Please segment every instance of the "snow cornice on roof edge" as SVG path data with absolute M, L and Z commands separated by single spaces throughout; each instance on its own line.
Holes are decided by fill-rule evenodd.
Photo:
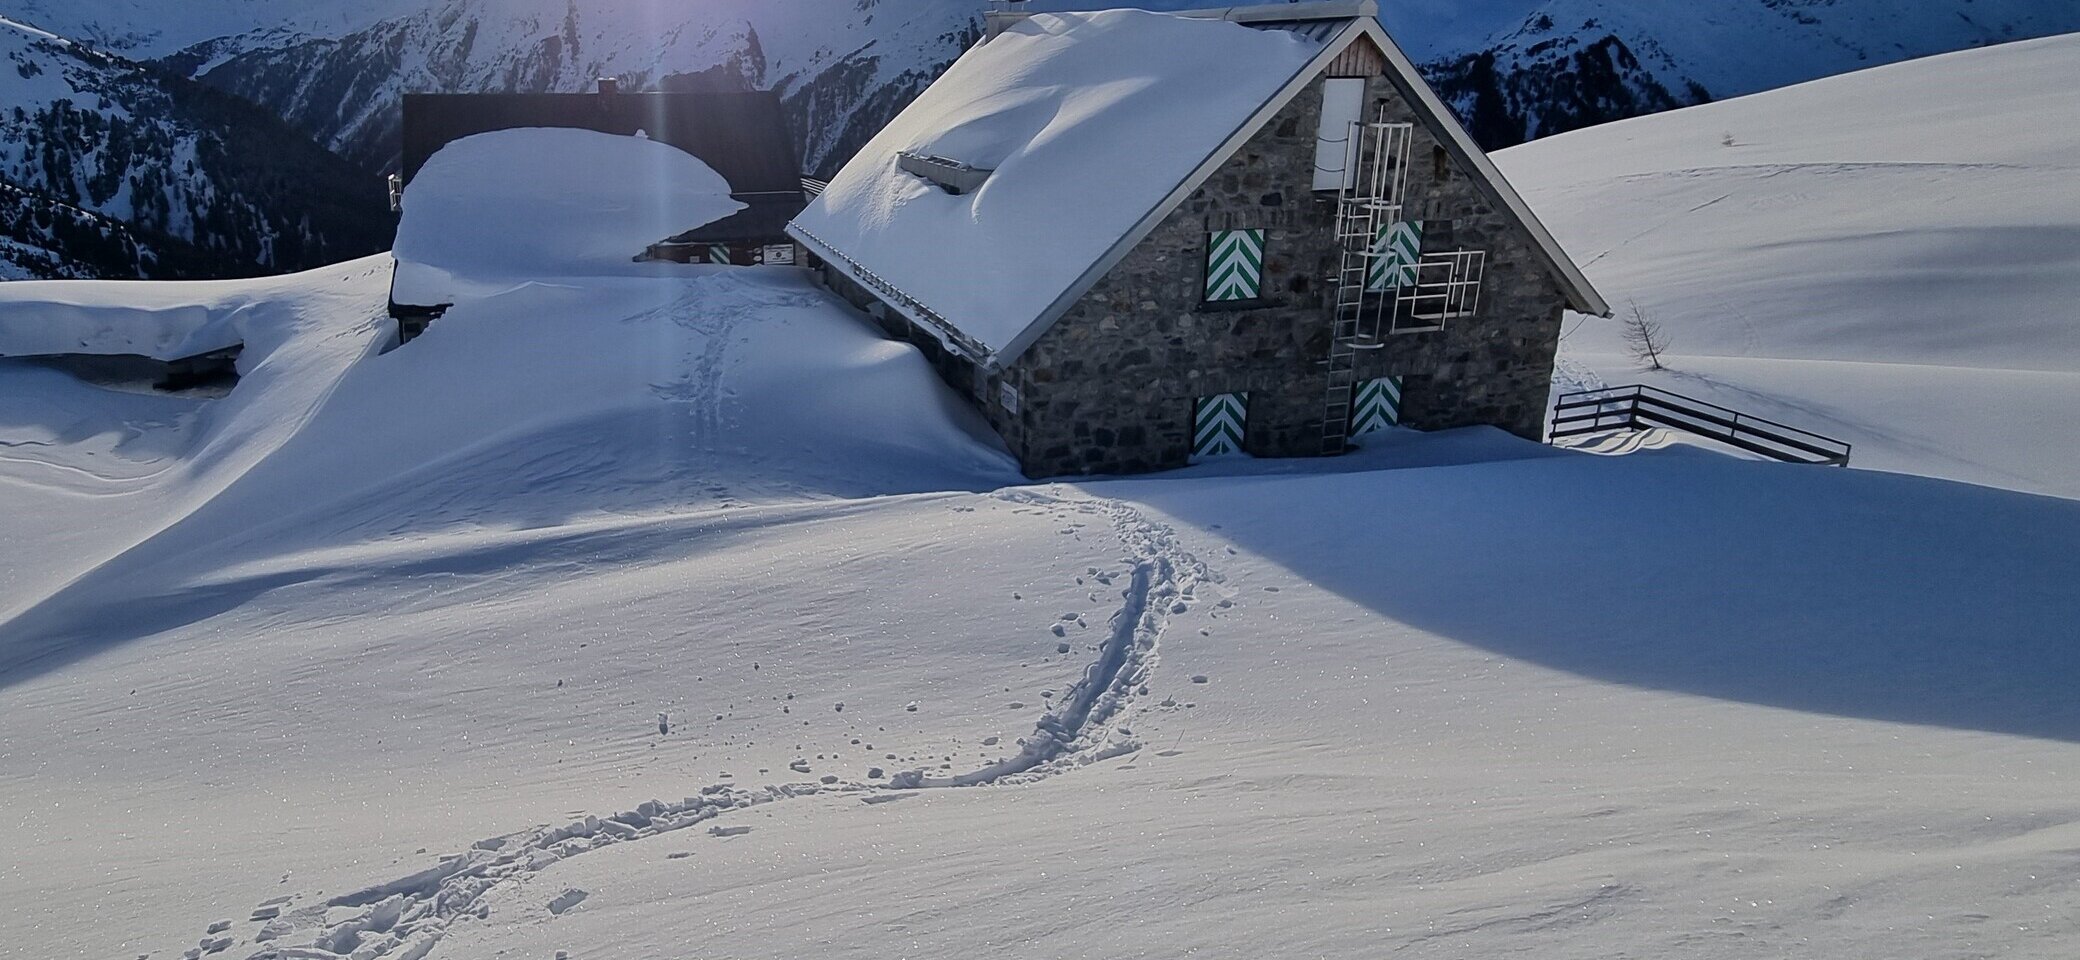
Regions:
M 1188 18 L 1219 19 L 1240 23 L 1354 19 L 1360 17 L 1376 17 L 1380 9 L 1377 0 L 1312 0 L 1312 2 L 1256 4 L 1177 11 L 1176 15 Z
M 1168 15 L 1191 19 L 1212 19 L 1240 23 L 1330 21 L 1378 16 L 1378 0 L 1310 0 L 1297 3 L 1275 3 L 1167 11 Z M 1034 14 L 1024 10 L 996 9 L 985 14 L 985 42 Z

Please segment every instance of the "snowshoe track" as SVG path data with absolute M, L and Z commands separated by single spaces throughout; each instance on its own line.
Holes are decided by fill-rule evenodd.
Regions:
M 789 798 L 834 793 L 865 793 L 870 800 L 903 796 L 892 791 L 1027 783 L 1141 749 L 1126 722 L 1156 667 L 1160 642 L 1171 617 L 1191 609 L 1198 587 L 1222 579 L 1181 546 L 1172 530 L 1126 503 L 1059 486 L 999 491 L 996 499 L 1109 522 L 1126 551 L 1130 571 L 1097 658 L 1085 668 L 1082 678 L 1040 718 L 1016 755 L 967 773 L 934 778 L 917 769 L 895 773 L 886 785 L 860 782 L 777 784 L 748 788 L 716 783 L 676 802 L 654 800 L 604 817 L 588 816 L 557 827 L 542 826 L 481 840 L 468 851 L 443 857 L 436 866 L 292 909 L 281 899 L 257 909 L 251 920 L 265 922 L 253 936 L 249 960 L 424 960 L 456 925 L 490 917 L 486 893 L 586 852 L 696 826 L 724 814 Z M 187 960 L 225 952 L 239 938 L 212 934 L 181 954 Z M 346 919 L 326 920 L 352 908 L 361 908 Z

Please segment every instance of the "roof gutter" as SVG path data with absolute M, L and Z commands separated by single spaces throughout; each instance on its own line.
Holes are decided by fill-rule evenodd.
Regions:
M 954 324 L 853 259 L 800 226 L 798 222 L 790 221 L 785 228 L 787 235 L 799 242 L 855 283 L 873 293 L 878 300 L 914 324 L 930 331 L 950 350 L 993 372 L 1000 368 L 995 355 L 984 345 L 960 331 Z

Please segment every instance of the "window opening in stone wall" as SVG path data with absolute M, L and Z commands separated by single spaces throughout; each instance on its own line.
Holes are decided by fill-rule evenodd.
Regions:
M 1433 147 L 1432 153 L 1433 169 L 1433 177 L 1437 182 L 1441 183 L 1450 181 L 1451 171 L 1450 158 L 1445 148 L 1441 145 Z
M 1362 118 L 1366 82 L 1362 79 L 1334 78 L 1323 81 L 1323 103 L 1318 130 L 1312 189 L 1318 192 L 1333 192 L 1347 190 L 1355 173 L 1359 139 L 1354 133 Z

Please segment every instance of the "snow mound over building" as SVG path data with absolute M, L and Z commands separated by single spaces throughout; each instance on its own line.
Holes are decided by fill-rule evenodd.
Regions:
M 860 253 L 861 266 L 996 351 L 1008 345 L 1300 70 L 1320 47 L 1291 33 L 1128 10 L 1035 16 L 969 52 L 853 158 L 794 223 L 821 245 Z M 956 196 L 897 166 L 903 152 L 994 172 L 974 191 Z
M 1591 319 L 1572 327 L 1562 348 L 1562 380 L 1581 384 L 1647 382 L 1851 440 L 1856 464 L 2080 497 L 2071 459 L 2080 439 L 2080 329 L 2073 307 L 2080 289 L 2080 104 L 2066 89 L 2080 62 L 2080 37 L 2068 35 L 1903 63 L 1748 97 L 1572 133 L 1503 152 L 1497 160 L 1624 314 L 1629 299 L 1666 326 L 1675 356 L 1668 374 L 1644 374 L 1625 354 L 1618 323 Z
M 483 133 L 458 140 L 437 152 L 414 177 L 403 195 L 403 211 L 393 252 L 400 263 L 398 301 L 426 305 L 455 302 L 470 290 L 469 280 L 642 274 L 646 267 L 632 261 L 651 244 L 742 210 L 726 180 L 701 160 L 677 148 L 647 139 L 560 128 L 524 128 Z
M 193 304 L 108 311 L 90 303 L 75 303 L 64 297 L 21 296 L 8 285 L 0 287 L 0 358 L 62 354 L 137 355 L 162 360 L 180 359 L 227 348 L 241 342 L 242 334 L 232 312 Z
M 800 274 L 787 270 L 688 268 L 678 275 L 507 280 L 503 291 L 461 300 L 418 340 L 385 353 L 395 327 L 383 314 L 384 264 L 372 260 L 293 278 L 246 284 L 7 284 L 10 310 L 38 310 L 37 295 L 61 301 L 89 327 L 143 326 L 154 317 L 217 316 L 245 337 L 241 383 L 220 401 L 115 396 L 21 365 L 0 365 L 0 395 L 20 399 L 0 421 L 0 478 L 23 483 L 0 522 L 0 538 L 49 543 L 49 550 L 0 551 L 0 583 L 10 584 L 0 615 L 33 607 L 0 648 L 0 670 L 85 654 L 116 625 L 89 613 L 114 583 L 144 584 L 298 550 L 326 550 L 455 530 L 497 530 L 880 495 L 997 488 L 1018 474 L 975 413 L 952 397 L 915 350 L 887 340 Z

